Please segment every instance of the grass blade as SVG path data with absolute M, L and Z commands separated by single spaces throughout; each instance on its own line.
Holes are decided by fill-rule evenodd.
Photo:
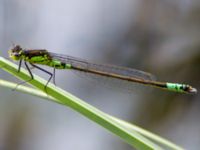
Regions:
M 62 104 L 71 108 L 78 112 L 109 130 L 111 132 L 117 135 L 123 139 L 125 141 L 134 147 L 143 150 L 154 149 L 158 150 L 162 148 L 152 142 L 134 130 L 133 131 L 133 127 L 130 131 L 130 128 L 119 120 L 116 120 L 116 118 L 110 116 L 101 111 L 69 93 L 52 84 L 49 84 L 47 88 L 48 95 L 45 95 L 50 99 L 48 100 L 53 100 L 58 103 Z M 2 69 L 19 78 L 25 81 L 29 79 L 30 79 L 30 77 L 27 71 L 22 68 L 19 74 L 17 71 L 17 65 L 1 57 L 0 58 L 0 65 Z M 34 76 L 34 80 L 32 80 L 28 83 L 30 84 L 43 91 L 44 91 L 44 87 L 47 81 L 35 75 Z M 45 97 L 44 93 L 40 91 L 36 90 L 36 94 L 35 95 L 39 94 L 39 95 L 43 93 L 43 97 Z M 27 88 L 29 89 L 25 91 L 34 91 L 34 90 Z M 23 86 L 19 86 L 18 89 L 23 88 Z

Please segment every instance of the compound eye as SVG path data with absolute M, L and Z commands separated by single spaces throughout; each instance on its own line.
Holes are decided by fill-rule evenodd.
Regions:
M 20 59 L 21 55 L 18 53 L 14 53 L 10 56 L 15 60 L 16 60 Z

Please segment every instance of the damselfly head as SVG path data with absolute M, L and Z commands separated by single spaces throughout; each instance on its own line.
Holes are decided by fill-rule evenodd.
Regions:
M 21 45 L 15 45 L 13 48 L 8 51 L 9 57 L 14 60 L 20 60 L 22 58 L 23 54 L 23 49 L 19 46 Z

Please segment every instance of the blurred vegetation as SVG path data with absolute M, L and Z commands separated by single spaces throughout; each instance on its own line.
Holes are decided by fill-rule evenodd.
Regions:
M 128 16 L 129 24 L 118 34 L 114 32 L 110 38 L 104 31 L 99 31 L 104 37 L 106 42 L 96 42 L 91 47 L 99 48 L 99 52 L 93 57 L 97 57 L 99 53 L 103 53 L 103 57 L 106 62 L 110 62 L 139 69 L 150 72 L 157 76 L 158 80 L 176 82 L 182 82 L 190 84 L 199 90 L 200 88 L 200 8 L 200 2 L 197 0 L 188 1 L 158 0 L 138 0 L 136 4 L 128 1 L 124 2 L 114 1 L 109 5 L 109 3 L 99 5 L 100 2 L 95 1 L 96 6 L 102 7 L 97 14 L 104 12 L 104 5 L 109 8 L 110 12 L 115 17 L 117 12 L 112 12 L 113 3 L 117 3 L 120 7 L 126 7 L 121 3 L 130 3 L 129 9 L 135 9 L 129 12 L 134 14 Z M 199 93 L 196 95 L 176 94 L 156 89 L 146 94 L 140 94 L 137 100 L 140 104 L 136 104 L 139 111 L 136 114 L 134 110 L 130 113 L 129 120 L 164 137 L 169 139 L 187 149 L 198 149 L 200 146 L 200 120 L 198 114 L 200 114 L 200 100 Z M 31 43 L 35 40 L 37 44 L 39 40 L 31 39 L 31 35 L 37 35 L 36 30 L 39 26 L 40 16 L 34 13 L 36 9 L 42 9 L 38 5 L 34 5 L 30 8 L 28 4 L 24 1 L 3 0 L 1 4 L 3 9 L 2 18 L 3 26 L 1 30 L 1 49 L 6 49 L 12 39 L 17 39 L 23 43 Z M 25 115 L 23 109 L 20 117 L 13 116 L 7 127 L 8 132 L 4 132 L 1 136 L 0 148 L 8 150 L 16 149 L 23 149 L 19 146 L 22 142 L 21 134 L 25 134 L 23 130 L 27 125 L 22 123 L 31 116 Z M 111 140 L 109 148 L 120 149 L 133 149 L 126 145 L 113 143 Z M 53 26 L 61 26 L 56 21 L 53 25 L 48 22 L 48 18 L 42 18 L 47 20 L 46 25 Z M 97 17 L 106 18 L 106 15 L 94 15 L 94 20 L 101 20 Z M 24 15 L 29 16 L 31 21 L 24 20 Z M 30 14 L 23 13 L 31 9 Z M 48 44 L 50 45 L 53 43 L 50 39 Z M 88 19 L 83 19 L 86 23 Z M 8 101 L 12 106 L 12 101 Z M 7 104 L 8 110 L 10 105 Z M 10 108 L 14 109 L 15 105 Z M 70 17 L 67 13 L 66 17 Z M 7 53 L 3 50 L 3 54 Z M 61 20 L 65 18 L 65 13 L 64 16 Z M 108 30 L 113 28 L 111 26 Z M 49 33 L 42 33 L 44 35 Z M 118 107 L 123 110 L 119 105 Z M 108 37 L 109 41 L 106 41 Z

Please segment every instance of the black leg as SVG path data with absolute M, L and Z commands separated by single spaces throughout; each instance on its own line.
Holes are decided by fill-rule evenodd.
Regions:
M 49 72 L 46 70 L 35 65 L 31 63 L 30 64 L 30 65 L 46 73 L 50 75 L 50 77 L 47 82 L 45 86 L 45 91 L 46 89 L 46 88 L 48 84 L 52 78 L 54 74 L 53 74 L 50 72 Z
M 32 73 L 29 67 L 25 61 L 24 63 L 31 77 L 31 80 L 35 79 L 34 78 Z
M 19 62 L 18 71 L 19 73 L 20 71 L 22 62 L 22 58 Z
M 50 72 L 49 72 L 46 70 L 42 68 L 38 67 L 38 66 L 31 63 L 29 64 L 34 68 L 30 68 L 25 60 L 24 63 L 28 72 L 29 72 L 31 78 L 29 80 L 22 82 L 18 84 L 17 85 L 13 90 L 15 90 L 18 86 L 26 83 L 34 79 L 34 77 L 31 71 L 31 69 L 36 68 L 50 75 L 50 77 L 47 82 L 45 86 L 45 90 L 47 93 L 46 88 L 47 86 L 50 81 L 51 81 L 51 80 L 53 76 L 53 81 L 55 85 L 55 69 L 54 67 L 53 74 Z M 20 60 L 18 70 L 19 73 L 21 68 L 22 62 L 22 60 Z
M 54 85 L 56 85 L 55 78 L 55 67 L 53 70 L 53 81 Z
M 24 61 L 24 63 L 26 67 L 26 68 L 28 71 L 31 77 L 30 79 L 22 82 L 18 83 L 14 89 L 12 90 L 15 90 L 18 86 L 26 83 L 34 79 L 32 72 L 31 72 L 29 67 L 27 63 Z M 22 64 L 22 60 L 20 60 L 18 71 L 19 72 L 20 72 L 21 64 Z

